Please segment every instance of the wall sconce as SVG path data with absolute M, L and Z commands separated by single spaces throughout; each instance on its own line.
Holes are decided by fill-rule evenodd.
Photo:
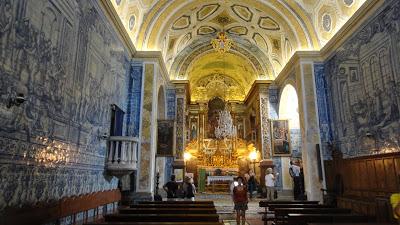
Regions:
M 368 132 L 364 135 L 371 140 L 373 140 L 374 144 L 374 149 L 372 150 L 375 154 L 379 153 L 380 150 L 378 146 L 378 142 L 377 138 L 375 134 L 370 132 Z
M 98 137 L 99 140 L 107 140 L 109 137 L 107 133 L 102 133 L 104 134 L 99 134 Z
M 9 97 L 7 105 L 7 108 L 11 108 L 13 105 L 18 106 L 19 106 L 26 101 L 25 96 L 24 98 L 24 94 L 20 93 L 15 97 Z

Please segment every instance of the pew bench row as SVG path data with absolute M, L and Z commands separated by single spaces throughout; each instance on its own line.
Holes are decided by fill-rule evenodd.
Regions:
M 354 214 L 348 209 L 332 208 L 334 207 L 319 204 L 315 201 L 268 201 L 261 201 L 259 205 L 266 208 L 262 219 L 264 222 L 264 224 L 268 224 L 268 221 L 272 221 L 277 225 L 281 224 L 290 225 L 306 225 L 311 222 L 332 223 L 352 222 L 353 223 L 365 223 L 374 219 L 360 215 Z
M 142 201 L 130 206 L 130 207 L 119 208 L 117 213 L 104 216 L 103 220 L 85 224 L 88 225 L 139 225 L 137 224 L 146 225 L 189 225 L 222 225 L 224 224 L 219 222 L 219 217 L 212 201 L 180 201 L 146 202 Z

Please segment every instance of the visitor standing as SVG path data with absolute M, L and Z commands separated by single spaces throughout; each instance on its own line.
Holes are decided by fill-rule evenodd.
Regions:
M 167 193 L 167 198 L 176 198 L 177 196 L 178 183 L 175 180 L 175 175 L 171 175 L 171 181 L 167 182 L 163 187 L 163 188 Z
M 185 179 L 185 183 L 183 184 L 183 188 L 185 196 L 185 198 L 192 199 L 190 200 L 194 201 L 195 194 L 196 192 L 196 188 L 194 184 L 193 178 L 188 177 Z
M 301 192 L 301 186 L 300 167 L 294 164 L 293 161 L 290 161 L 289 173 L 292 178 L 293 182 L 293 184 L 294 190 L 293 188 L 294 194 L 294 199 L 297 200 L 300 198 Z
M 246 185 L 243 183 L 243 179 L 242 177 L 238 177 L 237 182 L 234 182 L 233 194 L 234 208 L 236 211 L 236 221 L 238 225 L 243 224 L 241 225 L 245 225 L 246 221 L 245 216 L 245 212 L 248 208 L 248 205 L 247 189 Z
M 267 191 L 267 201 L 272 201 L 274 199 L 275 183 L 275 176 L 273 174 L 273 170 L 272 168 L 268 168 L 267 171 L 267 173 L 265 177 L 265 184 Z
M 254 172 L 252 171 L 250 171 L 249 174 L 249 178 L 247 182 L 248 186 L 248 190 L 250 195 L 250 199 L 254 198 L 253 197 L 253 193 L 257 188 L 257 183 Z

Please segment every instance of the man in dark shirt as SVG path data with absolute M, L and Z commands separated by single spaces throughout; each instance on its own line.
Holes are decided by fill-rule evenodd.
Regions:
M 178 188 L 178 185 L 176 181 L 175 180 L 175 175 L 171 175 L 171 181 L 167 182 L 163 187 L 163 188 L 167 193 L 167 198 L 176 198 L 177 196 L 176 197 L 176 192 Z

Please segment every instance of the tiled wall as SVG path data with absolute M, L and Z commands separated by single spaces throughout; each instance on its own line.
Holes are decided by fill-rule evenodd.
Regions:
M 399 136 L 400 82 L 400 2 L 396 0 L 388 0 L 365 24 L 347 40 L 325 64 L 324 73 L 327 86 L 327 95 L 331 122 L 333 142 L 342 152 L 345 157 L 349 157 L 373 154 L 376 147 L 386 150 L 398 149 Z M 316 70 L 316 82 L 321 77 L 320 70 Z M 319 115 L 324 115 L 320 107 Z
M 106 141 L 98 138 L 100 134 L 109 133 L 110 121 L 110 104 L 115 104 L 125 111 L 128 85 L 128 73 L 130 66 L 128 54 L 101 10 L 97 0 L 80 1 L 76 0 L 61 1 L 47 0 L 16 0 L 0 2 L 0 20 L 3 29 L 0 34 L 0 183 L 0 210 L 7 206 L 18 206 L 59 199 L 63 197 L 117 188 L 117 180 L 104 174 L 104 159 L 106 148 Z M 28 100 L 19 107 L 5 108 L 8 98 L 22 92 Z

